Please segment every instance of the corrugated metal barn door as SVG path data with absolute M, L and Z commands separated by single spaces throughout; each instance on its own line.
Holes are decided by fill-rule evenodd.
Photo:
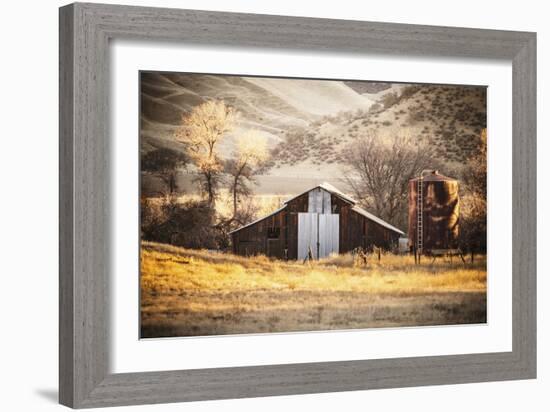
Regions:
M 329 255 L 332 253 L 339 253 L 339 214 L 319 214 L 319 256 L 324 257 Z
M 298 213 L 298 259 L 304 259 L 309 255 L 307 254 L 310 247 L 314 258 L 317 258 L 318 220 L 318 213 Z
M 311 247 L 312 254 L 314 258 L 324 257 L 334 253 L 339 253 L 339 214 L 302 213 L 298 213 L 298 259 L 305 259 L 308 255 L 308 251 Z

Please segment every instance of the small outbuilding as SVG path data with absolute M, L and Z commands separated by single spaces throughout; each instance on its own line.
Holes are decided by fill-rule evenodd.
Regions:
M 310 251 L 314 258 L 321 258 L 333 254 L 344 254 L 357 248 L 370 249 L 374 246 L 389 250 L 397 249 L 399 238 L 404 235 L 402 231 L 358 206 L 356 201 L 328 183 L 322 183 L 286 201 L 281 208 L 272 213 L 231 232 L 233 253 L 242 256 L 262 255 L 283 259 L 305 259 Z

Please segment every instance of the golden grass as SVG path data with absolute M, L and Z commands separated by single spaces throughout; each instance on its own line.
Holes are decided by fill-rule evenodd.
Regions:
M 141 277 L 142 321 L 146 336 L 172 336 L 226 333 L 247 333 L 265 331 L 311 330 L 378 326 L 485 322 L 486 262 L 484 256 L 477 256 L 473 264 L 463 264 L 455 258 L 453 265 L 439 258 L 433 265 L 428 258 L 420 265 L 415 265 L 412 256 L 382 255 L 380 262 L 373 257 L 366 266 L 356 266 L 352 255 L 338 255 L 306 264 L 271 260 L 263 256 L 246 258 L 229 254 L 180 248 L 143 241 L 141 252 Z
M 412 256 L 383 255 L 379 263 L 374 257 L 366 266 L 355 266 L 351 255 L 340 255 L 309 263 L 279 261 L 260 256 L 247 258 L 205 251 L 189 250 L 145 242 L 141 255 L 142 272 L 141 283 L 143 289 L 158 292 L 197 289 L 204 291 L 241 291 L 263 289 L 287 289 L 307 291 L 340 291 L 401 294 L 406 293 L 424 293 L 436 291 L 485 291 L 486 284 L 485 258 L 478 257 L 474 265 L 458 263 L 455 258 L 454 264 L 438 259 L 433 265 L 428 262 L 416 266 Z

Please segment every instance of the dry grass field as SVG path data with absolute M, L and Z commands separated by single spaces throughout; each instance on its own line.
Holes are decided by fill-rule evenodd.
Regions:
M 249 258 L 207 251 L 186 249 L 143 241 L 141 252 L 141 337 L 163 337 L 347 329 L 406 326 L 486 323 L 486 260 L 484 256 L 476 256 L 474 263 L 463 264 L 454 258 L 453 263 L 439 259 L 433 264 L 426 257 L 421 265 L 415 265 L 412 256 L 382 255 L 380 263 L 373 256 L 366 265 L 357 265 L 351 255 L 338 255 L 310 263 L 276 261 L 262 256 Z

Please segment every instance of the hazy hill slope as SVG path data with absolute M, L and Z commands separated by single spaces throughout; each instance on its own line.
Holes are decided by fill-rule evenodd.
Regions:
M 341 151 L 363 135 L 374 133 L 382 139 L 386 139 L 399 133 L 405 133 L 418 140 L 433 145 L 435 151 L 442 161 L 453 163 L 463 162 L 473 155 L 479 144 L 480 131 L 486 127 L 486 89 L 482 87 L 424 85 L 420 86 L 410 85 L 393 90 L 383 90 L 379 101 L 368 110 L 345 111 L 332 116 L 325 116 L 313 122 L 306 128 L 294 128 L 286 133 L 283 140 L 273 151 L 275 168 L 298 166 L 303 163 L 330 164 L 342 162 Z
M 306 127 L 322 115 L 359 108 L 367 109 L 373 104 L 373 99 L 363 96 L 341 82 L 328 82 L 324 81 L 212 75 L 147 72 L 141 74 L 141 124 L 142 150 L 146 151 L 153 147 L 166 146 L 173 146 L 173 132 L 180 123 L 182 114 L 188 113 L 195 106 L 208 99 L 222 99 L 240 113 L 240 123 L 234 135 L 248 129 L 255 129 L 265 136 L 272 145 L 276 145 L 280 140 L 280 135 L 290 128 Z M 230 150 L 233 136 L 228 136 L 225 149 Z
M 373 104 L 372 100 L 359 94 L 342 82 L 315 80 L 289 79 L 255 78 L 247 78 L 247 81 L 262 88 L 269 93 L 279 97 L 298 109 L 303 112 L 318 115 L 325 115 L 335 113 L 341 111 L 347 111 L 360 108 L 367 109 Z

